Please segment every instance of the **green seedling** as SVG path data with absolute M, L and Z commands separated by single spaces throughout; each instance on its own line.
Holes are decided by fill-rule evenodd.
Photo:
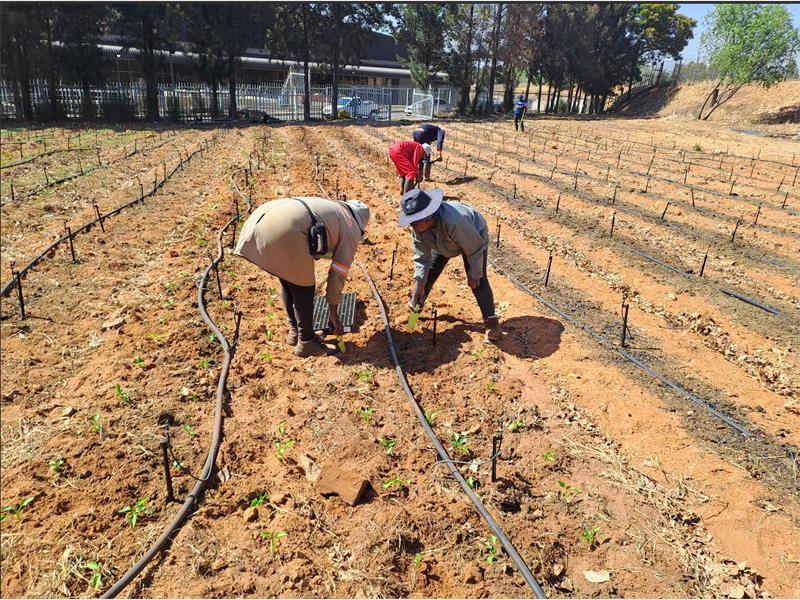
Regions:
M 294 440 L 289 439 L 287 440 L 282 440 L 274 442 L 277 449 L 276 456 L 281 462 L 285 461 L 286 456 L 286 452 L 291 446 L 295 444 Z
M 701 146 L 697 143 L 695 143 L 693 147 L 693 151 L 700 152 L 702 152 L 702 150 Z
M 496 536 L 492 535 L 488 540 L 484 542 L 484 549 L 486 553 L 486 562 L 491 565 L 495 562 L 498 551 L 498 541 Z
M 367 382 L 372 379 L 372 374 L 369 370 L 365 368 L 355 369 L 353 371 L 358 377 L 360 381 Z
M 267 330 L 267 331 L 264 335 L 267 341 L 271 342 L 273 340 L 274 336 L 274 334 L 272 330 Z
M 148 339 L 152 340 L 158 344 L 161 344 L 165 342 L 169 336 L 169 333 L 165 332 L 157 333 L 159 332 L 151 332 L 147 334 Z
M 249 507 L 257 507 L 262 505 L 269 499 L 269 495 L 266 491 L 262 493 L 258 494 L 250 500 Z
M 101 421 L 101 417 L 100 414 L 94 414 L 90 419 L 92 430 L 98 433 L 102 434 L 103 428 Z
M 197 401 L 199 398 L 199 393 L 191 391 L 188 387 L 183 387 L 180 391 L 180 395 L 190 401 Z
M 207 359 L 203 359 L 198 362 L 198 367 L 202 369 L 209 369 L 210 367 L 213 363 L 213 359 L 205 358 Z
M 543 453 L 542 457 L 545 463 L 547 463 L 554 462 L 556 458 L 555 451 L 551 449 Z
M 266 531 L 260 533 L 261 539 L 268 540 L 270 544 L 270 552 L 274 555 L 278 551 L 279 547 L 279 540 L 287 535 L 285 531 L 280 531 L 272 532 Z
M 167 316 L 163 316 L 159 318 L 159 324 L 164 325 L 168 323 L 168 318 Z
M 474 360 L 478 360 L 484 357 L 486 351 L 482 349 L 483 350 L 474 350 L 470 351 L 469 355 Z
M 404 480 L 398 476 L 394 476 L 386 481 L 382 484 L 383 489 L 387 490 L 400 491 L 407 489 L 411 482 L 411 480 Z
M 344 341 L 341 337 L 337 336 L 336 339 L 337 346 L 339 350 L 342 354 L 346 354 L 346 345 Z
M 420 310 L 411 310 L 408 317 L 407 329 L 410 333 L 414 329 L 420 317 Z
M 276 288 L 272 287 L 271 286 L 268 290 L 267 305 L 269 307 L 273 307 L 277 296 L 277 292 Z
M 132 529 L 135 528 L 139 519 L 139 515 L 146 512 L 147 503 L 149 499 L 147 498 L 141 498 L 133 505 L 128 505 L 117 511 L 120 514 L 124 514 L 127 521 Z
M 472 476 L 468 476 L 465 480 L 470 489 L 474 489 L 473 490 L 477 488 L 479 484 L 477 480 L 475 480 Z
M 34 497 L 24 497 L 19 503 L 5 506 L 0 509 L 0 522 L 4 521 L 9 516 L 13 514 L 18 519 L 22 517 L 25 508 L 33 501 Z
M 365 424 L 369 424 L 372 415 L 376 412 L 376 408 L 369 406 L 365 407 L 361 407 L 358 412 L 362 419 Z
M 115 394 L 122 402 L 127 403 L 131 402 L 130 394 L 122 388 L 120 384 L 115 384 Z M 98 416 L 100 415 L 95 415 Z
M 491 395 L 494 391 L 495 384 L 493 383 L 495 382 L 491 382 L 486 385 L 487 394 Z
M 287 422 L 286 420 L 282 420 L 278 425 L 277 430 L 280 436 L 282 436 L 282 437 L 286 435 L 286 428 Z
M 170 297 L 167 301 L 168 302 L 164 303 L 163 308 L 168 309 L 169 309 L 173 308 L 176 302 L 176 301 L 174 297 Z
M 139 356 L 136 356 L 134 360 L 134 364 L 138 367 L 142 369 L 146 369 L 147 365 L 143 359 Z
M 216 334 L 213 332 L 209 332 L 206 337 L 206 339 L 209 344 L 213 344 L 216 340 Z
M 453 432 L 451 439 L 451 444 L 454 450 L 458 451 L 461 455 L 469 455 L 471 452 L 467 445 L 468 440 L 466 436 L 457 432 Z
M 93 589 L 98 590 L 102 587 L 102 568 L 99 562 L 90 561 L 84 564 L 84 568 L 90 572 L 89 584 Z
M 55 474 L 60 474 L 63 467 L 64 467 L 65 461 L 60 458 L 58 459 L 48 460 L 48 465 L 51 471 Z
M 208 245 L 208 241 L 206 238 L 202 238 L 202 237 L 197 239 L 197 245 L 201 247 L 204 247 Z
M 590 526 L 592 527 L 585 526 L 582 530 L 581 535 L 583 539 L 587 542 L 591 544 L 595 541 L 597 534 L 599 534 L 600 530 L 599 526 Z
M 511 433 L 517 432 L 524 427 L 524 421 L 520 418 L 515 418 L 509 425 L 507 429 Z
M 383 446 L 386 451 L 386 455 L 391 455 L 395 446 L 398 442 L 389 438 L 383 437 L 378 438 L 379 443 Z
M 185 433 L 191 437 L 196 437 L 198 434 L 192 429 L 191 425 L 187 424 L 182 424 L 182 429 Z
M 428 425 L 432 425 L 434 420 L 435 420 L 438 415 L 438 411 L 424 411 L 424 416 L 425 420 Z
M 176 460 L 172 460 L 172 468 L 175 469 L 186 470 L 185 466 L 180 462 Z
M 272 364 L 273 356 L 270 352 L 265 352 L 261 354 L 260 353 L 260 358 L 265 361 L 269 364 Z
M 577 495 L 581 493 L 582 489 L 579 487 L 571 485 L 559 480 L 558 484 L 561 489 L 559 491 L 559 496 L 567 501 L 569 501 Z
M 229 300 L 223 300 L 222 305 L 223 305 L 223 309 L 227 310 L 230 304 Z
M 419 569 L 423 559 L 423 557 L 422 553 L 416 553 L 414 557 L 414 567 L 415 569 Z

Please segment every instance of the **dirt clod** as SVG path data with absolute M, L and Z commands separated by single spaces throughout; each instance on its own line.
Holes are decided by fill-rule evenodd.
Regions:
M 354 473 L 343 470 L 333 465 L 331 465 L 322 469 L 320 476 L 316 483 L 317 490 L 323 495 L 337 495 L 344 501 L 353 506 L 357 504 L 369 485 L 369 481 Z

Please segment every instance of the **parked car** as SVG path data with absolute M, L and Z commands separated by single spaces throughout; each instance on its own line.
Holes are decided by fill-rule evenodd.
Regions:
M 380 105 L 373 101 L 356 96 L 354 97 L 343 97 L 338 99 L 337 106 L 337 115 L 343 111 L 347 112 L 349 118 L 363 118 L 376 119 L 380 110 Z M 333 117 L 330 103 L 323 106 L 323 117 L 329 118 Z
M 433 116 L 439 116 L 448 114 L 454 111 L 456 107 L 440 97 L 434 97 L 433 101 L 434 105 Z M 412 115 L 416 106 L 426 101 L 425 100 L 406 106 L 404 111 L 406 115 Z

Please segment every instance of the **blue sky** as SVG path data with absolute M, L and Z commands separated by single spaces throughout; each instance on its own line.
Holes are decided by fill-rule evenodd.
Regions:
M 679 12 L 696 20 L 697 24 L 694 30 L 694 37 L 689 43 L 682 53 L 683 57 L 684 63 L 697 60 L 701 34 L 704 29 L 704 17 L 713 10 L 715 5 L 710 3 L 681 3 L 679 6 Z M 783 6 L 786 6 L 792 15 L 795 27 L 800 27 L 800 4 L 791 4 L 787 3 Z M 672 61 L 669 61 L 664 67 L 671 66 Z

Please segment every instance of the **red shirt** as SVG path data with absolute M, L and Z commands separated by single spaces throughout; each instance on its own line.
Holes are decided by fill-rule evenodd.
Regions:
M 402 140 L 394 143 L 389 150 L 390 157 L 396 167 L 397 174 L 408 179 L 414 179 L 417 177 L 420 160 L 425 156 L 425 151 L 421 144 L 413 141 Z

